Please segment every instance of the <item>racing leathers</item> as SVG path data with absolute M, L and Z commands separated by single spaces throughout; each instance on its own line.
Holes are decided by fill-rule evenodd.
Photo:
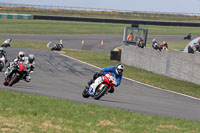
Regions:
M 26 74 L 24 78 L 26 82 L 30 82 L 31 78 L 29 74 L 34 72 L 35 64 L 34 60 L 33 62 L 30 62 L 28 58 L 29 57 L 23 57 L 26 59 L 24 59 L 27 69 L 27 70 Z
M 61 51 L 62 47 L 63 49 L 63 44 L 55 44 L 53 48 L 50 50 L 54 50 Z
M 117 86 L 116 87 L 120 85 L 122 77 L 122 74 L 117 74 L 116 71 L 116 67 L 114 66 L 110 66 L 112 67 L 107 67 L 100 70 L 105 74 L 106 74 L 110 72 L 110 73 L 114 73 L 116 77 L 117 81 Z

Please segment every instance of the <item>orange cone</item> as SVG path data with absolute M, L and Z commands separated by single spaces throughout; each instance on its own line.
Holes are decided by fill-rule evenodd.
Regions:
M 101 40 L 101 46 L 105 45 L 104 44 L 103 40 Z
M 84 44 L 84 40 L 82 40 L 81 43 L 82 47 Z

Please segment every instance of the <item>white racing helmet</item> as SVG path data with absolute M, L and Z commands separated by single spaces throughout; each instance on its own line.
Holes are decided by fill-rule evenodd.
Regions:
M 116 67 L 116 73 L 120 75 L 121 74 L 123 73 L 124 68 L 123 64 L 117 64 Z
M 29 62 L 30 63 L 31 63 L 35 60 L 35 56 L 33 54 L 29 54 L 28 58 Z
M 24 57 L 25 55 L 26 54 L 22 51 L 21 50 L 18 54 L 18 56 L 20 59 Z

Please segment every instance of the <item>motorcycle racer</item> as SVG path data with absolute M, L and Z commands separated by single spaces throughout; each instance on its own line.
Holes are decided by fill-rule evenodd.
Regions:
M 25 54 L 23 51 L 21 51 L 17 54 L 19 55 L 12 61 L 14 62 L 10 62 L 8 65 L 6 70 L 4 74 L 6 75 L 4 76 L 8 76 L 12 71 L 11 68 L 12 70 L 13 66 L 16 66 L 18 62 L 19 61 L 24 62 L 24 58 Z
M 18 55 L 14 60 L 14 62 L 23 61 L 24 61 L 24 59 L 25 53 L 22 51 L 21 50 L 18 54 Z
M 95 73 L 93 77 L 93 79 L 91 79 L 88 83 L 89 87 L 92 83 L 95 83 L 93 82 L 100 84 L 98 83 L 103 82 L 102 80 L 96 81 L 95 81 L 97 78 L 110 72 L 110 73 L 114 73 L 116 77 L 117 81 L 117 83 L 116 87 L 120 85 L 124 69 L 124 68 L 123 64 L 117 64 L 116 66 L 112 66 L 104 68 L 103 67 L 99 73 Z M 113 87 L 107 92 L 112 93 L 114 92 L 114 88 Z
M 63 44 L 62 40 L 60 40 L 60 42 L 54 45 L 54 48 L 53 46 L 51 50 L 53 50 L 62 51 L 60 50 L 64 47 Z
M 35 64 L 34 59 L 35 61 L 35 56 L 33 54 L 29 54 L 28 57 L 25 57 L 25 63 L 27 67 L 27 72 L 24 78 L 26 82 L 30 82 L 31 78 L 29 74 L 34 72 Z
M 35 66 L 35 61 L 34 63 L 35 57 L 33 54 L 28 55 L 28 57 L 24 57 L 25 53 L 24 55 L 24 52 L 20 51 L 16 59 L 14 59 L 14 61 L 9 63 L 8 67 L 7 65 L 7 71 L 6 69 L 5 75 L 7 78 L 11 78 L 9 77 L 13 75 L 11 74 L 12 72 L 16 67 L 17 65 L 18 67 L 18 62 L 23 62 L 21 63 L 25 64 L 26 68 L 27 68 L 26 73 L 23 78 L 26 82 L 30 82 L 31 78 L 29 74 L 32 73 L 33 73 Z

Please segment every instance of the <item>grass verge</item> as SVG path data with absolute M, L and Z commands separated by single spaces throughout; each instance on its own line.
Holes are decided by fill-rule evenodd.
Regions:
M 106 107 L 102 107 L 97 105 L 91 105 L 75 103 L 70 101 L 62 100 L 29 94 L 17 93 L 11 92 L 4 90 L 0 90 L 0 132 L 5 133 L 11 132 L 40 133 L 46 132 L 51 133 L 80 133 L 78 132 L 85 133 L 170 133 L 198 133 L 200 130 L 200 122 L 187 120 L 164 118 L 165 117 L 150 116 L 139 114 L 123 110 Z
M 82 22 L 59 21 L 47 20 L 19 20 L 15 19 L 11 20 L 1 19 L 0 24 L 0 33 L 7 34 L 119 34 L 123 35 L 124 27 L 127 26 L 131 26 L 129 25 L 122 24 L 102 23 Z M 148 30 L 148 34 L 151 35 L 181 35 L 185 36 L 186 35 L 190 32 L 194 35 L 199 35 L 199 33 L 200 27 L 188 27 L 168 26 L 156 26 L 140 25 L 141 28 L 147 28 Z

